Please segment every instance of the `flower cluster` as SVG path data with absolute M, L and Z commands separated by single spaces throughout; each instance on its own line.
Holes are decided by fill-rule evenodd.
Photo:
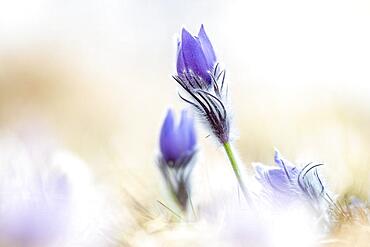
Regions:
M 213 47 L 202 25 L 196 37 L 183 28 L 177 46 L 177 74 L 172 76 L 180 86 L 179 97 L 188 104 L 203 122 L 208 131 L 223 147 L 231 165 L 245 199 L 235 198 L 231 195 L 223 196 L 215 203 L 195 204 L 199 214 L 206 220 L 223 226 L 223 237 L 236 246 L 245 246 L 245 241 L 251 240 L 267 246 L 271 244 L 266 238 L 257 235 L 263 232 L 272 236 L 274 244 L 279 243 L 281 236 L 284 236 L 283 244 L 277 246 L 286 246 L 285 238 L 295 245 L 306 237 L 306 229 L 321 227 L 325 233 L 333 224 L 335 218 L 353 213 L 359 218 L 360 214 L 367 216 L 360 219 L 368 219 L 368 211 L 358 210 L 366 207 L 362 204 L 352 204 L 351 208 L 343 209 L 340 203 L 334 199 L 324 180 L 319 174 L 319 168 L 324 164 L 310 163 L 301 167 L 295 165 L 287 160 L 276 150 L 274 157 L 275 166 L 267 166 L 259 163 L 253 167 L 254 176 L 244 176 L 239 166 L 240 162 L 230 140 L 230 110 L 228 99 L 228 87 L 225 81 L 225 70 L 221 69 Z M 162 175 L 175 200 L 185 213 L 191 196 L 191 185 L 190 180 L 194 165 L 194 158 L 197 148 L 194 121 L 186 110 L 182 110 L 180 122 L 176 123 L 174 112 L 169 110 L 162 126 L 159 143 L 160 150 L 159 167 Z M 246 185 L 244 178 L 257 182 Z M 230 199 L 232 205 L 226 205 Z M 262 228 L 254 231 L 258 225 Z M 290 235 L 296 235 L 296 240 Z M 307 239 L 313 239 L 310 234 Z
M 223 145 L 232 167 L 246 200 L 252 205 L 250 194 L 243 180 L 237 161 L 236 155 L 230 144 L 230 114 L 226 108 L 227 94 L 227 86 L 225 82 L 225 71 L 220 69 L 213 47 L 202 25 L 197 36 L 191 35 L 186 29 L 182 29 L 181 38 L 178 43 L 177 58 L 177 75 L 173 76 L 188 96 L 183 96 L 182 92 L 179 93 L 180 98 L 187 102 L 205 121 L 206 125 L 216 138 Z M 191 161 L 195 152 L 195 138 L 193 122 L 188 116 L 186 112 L 182 112 L 180 124 L 175 126 L 174 113 L 170 110 L 167 115 L 162 127 L 160 138 L 160 148 L 161 152 L 160 165 L 161 172 L 174 196 L 182 209 L 186 209 L 190 187 L 188 182 L 192 169 Z M 286 161 L 276 151 L 274 159 L 279 168 L 270 168 L 263 166 L 256 166 L 257 177 L 271 195 L 270 198 L 279 197 L 285 201 L 304 196 L 310 200 L 319 203 L 326 193 L 316 168 L 321 165 L 309 165 L 300 169 Z

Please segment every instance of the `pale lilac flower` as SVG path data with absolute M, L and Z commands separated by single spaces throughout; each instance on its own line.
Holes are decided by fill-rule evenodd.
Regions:
M 22 246 L 26 247 L 33 246 L 47 246 L 62 237 L 66 232 L 69 212 L 70 194 L 70 189 L 68 180 L 65 174 L 57 172 L 53 173 L 46 173 L 39 171 L 33 171 L 26 168 L 26 174 L 16 170 L 10 171 L 5 179 L 0 182 L 0 243 L 11 244 L 15 246 Z
M 113 227 L 113 224 L 121 224 L 123 210 L 115 204 L 116 200 L 108 197 L 108 193 L 96 184 L 87 164 L 68 151 L 57 149 L 49 137 L 31 136 L 24 132 L 20 134 L 0 135 L 0 246 L 25 247 L 68 247 L 117 246 L 113 239 L 112 233 L 119 234 Z M 118 230 L 122 233 L 122 227 Z M 37 132 L 33 129 L 33 133 Z
M 284 206 L 288 203 L 295 203 L 303 200 L 308 202 L 312 205 L 316 207 L 329 198 L 329 196 L 316 169 L 323 164 L 314 164 L 310 163 L 302 168 L 297 167 L 290 162 L 284 159 L 276 149 L 274 159 L 277 167 L 275 167 L 260 165 L 255 166 L 256 176 L 257 179 L 262 185 L 267 198 L 277 205 Z
M 221 240 L 229 244 L 226 246 L 241 247 L 248 246 L 269 247 L 273 247 L 272 233 L 269 225 L 260 218 L 255 213 L 248 210 L 232 209 L 235 211 L 226 212 L 225 215 L 224 221 L 220 223 L 221 227 L 220 234 Z

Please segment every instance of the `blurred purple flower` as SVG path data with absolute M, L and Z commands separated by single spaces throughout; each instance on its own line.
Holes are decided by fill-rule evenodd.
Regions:
M 160 140 L 160 147 L 161 155 L 159 161 L 159 167 L 166 183 L 182 209 L 186 211 L 190 190 L 190 175 L 194 166 L 193 158 L 196 152 L 196 136 L 194 122 L 193 118 L 189 116 L 188 112 L 184 110 L 181 113 L 181 119 L 178 125 L 175 122 L 175 117 L 173 111 L 169 109 L 161 129 Z
M 21 186 L 18 184 L 2 183 L 0 190 L 0 201 L 2 202 L 0 208 L 0 243 L 5 243 L 24 247 L 48 245 L 65 232 L 68 208 L 69 186 L 66 177 L 62 174 L 56 174 L 44 180 L 40 177 L 28 177 Z
M 182 29 L 181 39 L 178 43 L 177 62 L 177 72 L 180 77 L 184 77 L 188 74 L 192 73 L 200 78 L 210 85 L 212 80 L 210 75 L 213 71 L 214 67 L 216 63 L 216 56 L 214 50 L 210 41 L 206 33 L 203 25 L 202 24 L 197 37 L 190 34 L 186 29 Z
M 288 161 L 287 162 L 276 149 L 274 159 L 278 167 L 272 167 L 261 165 L 257 165 L 255 168 L 257 174 L 256 177 L 263 186 L 269 198 L 275 203 L 285 205 L 290 202 L 296 202 L 303 199 L 309 201 L 315 206 L 319 204 L 325 197 L 328 197 L 323 184 L 318 174 L 317 167 L 323 164 L 313 164 L 311 163 L 302 168 L 298 168 Z
M 162 126 L 160 137 L 160 148 L 163 159 L 171 166 L 177 166 L 182 165 L 183 159 L 187 157 L 192 156 L 195 151 L 196 143 L 196 136 L 193 119 L 190 117 L 188 112 L 184 110 L 181 113 L 181 118 L 180 123 L 176 126 L 174 112 L 170 109 L 169 109 L 165 119 Z
M 220 225 L 220 235 L 221 239 L 228 243 L 228 246 L 239 247 L 251 246 L 266 247 L 270 247 L 274 245 L 272 238 L 272 234 L 269 223 L 267 224 L 252 211 L 244 210 L 236 208 L 231 211 L 225 213 L 224 221 Z

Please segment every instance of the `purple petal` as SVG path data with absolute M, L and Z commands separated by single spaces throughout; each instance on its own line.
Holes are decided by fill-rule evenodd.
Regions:
M 163 124 L 160 137 L 160 146 L 161 152 L 163 156 L 166 161 L 172 161 L 174 162 L 180 158 L 186 149 L 187 144 L 185 138 L 186 134 L 179 131 L 179 126 L 175 126 L 175 116 L 173 111 L 169 110 Z
M 283 158 L 280 153 L 277 149 L 275 149 L 274 154 L 274 160 L 277 165 L 282 168 L 283 168 L 282 158 L 283 160 Z
M 181 116 L 181 121 L 180 123 L 178 132 L 180 133 L 184 133 L 184 142 L 186 142 L 186 151 L 189 152 L 193 151 L 196 145 L 196 136 L 193 119 L 189 116 L 189 113 L 185 110 L 183 110 Z
M 194 38 L 189 32 L 184 29 L 182 31 L 181 50 L 182 55 L 183 53 L 183 58 L 184 64 L 188 72 L 192 71 L 206 81 L 210 81 L 210 77 L 208 73 L 209 69 L 206 58 L 204 54 L 200 43 L 198 39 Z
M 261 180 L 265 175 L 265 172 L 267 168 L 263 165 L 261 164 L 259 164 L 255 166 L 255 170 L 257 174 L 257 179 Z
M 194 120 L 190 117 L 186 111 L 182 111 L 180 123 L 175 125 L 175 117 L 173 111 L 169 110 L 162 126 L 160 137 L 160 149 L 163 157 L 167 162 L 171 161 L 175 163 L 184 156 L 190 154 L 188 153 L 194 152 L 196 143 L 196 136 L 194 126 Z
M 198 36 L 202 49 L 207 61 L 208 69 L 211 71 L 213 68 L 216 62 L 216 56 L 212 45 L 205 31 L 203 24 L 202 23 Z
M 289 175 L 289 177 L 293 178 L 298 175 L 299 172 L 297 168 L 290 162 L 284 159 L 280 152 L 276 149 L 275 148 L 274 159 L 275 163 Z
M 167 143 L 168 143 L 169 136 L 171 136 L 174 130 L 174 120 L 175 122 L 174 115 L 172 109 L 169 109 L 165 118 L 164 122 L 163 122 L 160 134 L 160 148 L 162 153 L 166 153 L 168 147 Z
M 280 169 L 270 169 L 267 173 L 268 182 L 271 183 L 272 186 L 276 188 L 278 188 L 282 190 L 286 190 L 290 186 L 290 182 L 285 172 L 286 171 L 284 171 Z
M 177 71 L 178 75 L 183 75 L 181 74 L 186 73 L 186 69 L 184 61 L 184 55 L 183 57 L 181 42 L 178 42 L 177 51 Z
M 274 189 L 282 190 L 286 189 L 287 185 L 288 187 L 290 182 L 284 171 L 279 168 L 272 168 L 267 166 L 261 165 L 259 165 L 255 167 L 255 169 L 257 173 L 257 179 L 264 183 L 266 185 L 270 186 Z
M 162 141 L 162 140 L 172 132 L 174 131 L 174 124 L 175 120 L 174 113 L 172 109 L 169 109 L 166 116 L 162 126 L 160 137 L 161 143 Z
M 162 126 L 160 137 L 160 148 L 161 152 L 166 160 L 170 160 L 174 158 L 179 151 L 177 149 L 178 146 L 177 143 L 174 126 L 175 122 L 174 112 L 170 108 L 167 113 L 166 117 Z

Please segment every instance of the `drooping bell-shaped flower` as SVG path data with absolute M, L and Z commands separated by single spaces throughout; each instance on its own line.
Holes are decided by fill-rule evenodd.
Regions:
M 170 109 L 167 114 L 162 126 L 160 137 L 160 150 L 159 167 L 163 177 L 168 187 L 172 194 L 176 199 L 181 209 L 185 211 L 187 207 L 190 190 L 190 176 L 194 165 L 193 158 L 196 152 L 196 136 L 193 118 L 189 114 L 186 110 L 181 111 L 181 118 L 178 124 L 175 118 L 174 112 Z
M 208 84 L 212 83 L 211 74 L 216 64 L 216 56 L 214 50 L 210 41 L 206 33 L 203 25 L 202 25 L 198 34 L 198 36 L 194 36 L 187 31 L 186 29 L 182 28 L 181 39 L 178 43 L 177 60 L 177 72 L 180 77 L 185 77 L 192 73 L 193 75 L 198 77 Z
M 188 112 L 184 110 L 181 113 L 181 118 L 179 123 L 177 125 L 174 113 L 171 109 L 169 109 L 161 129 L 160 140 L 160 148 L 163 159 L 170 165 L 179 166 L 185 157 L 192 156 L 195 150 L 196 144 L 196 136 L 193 119 L 190 117 Z

